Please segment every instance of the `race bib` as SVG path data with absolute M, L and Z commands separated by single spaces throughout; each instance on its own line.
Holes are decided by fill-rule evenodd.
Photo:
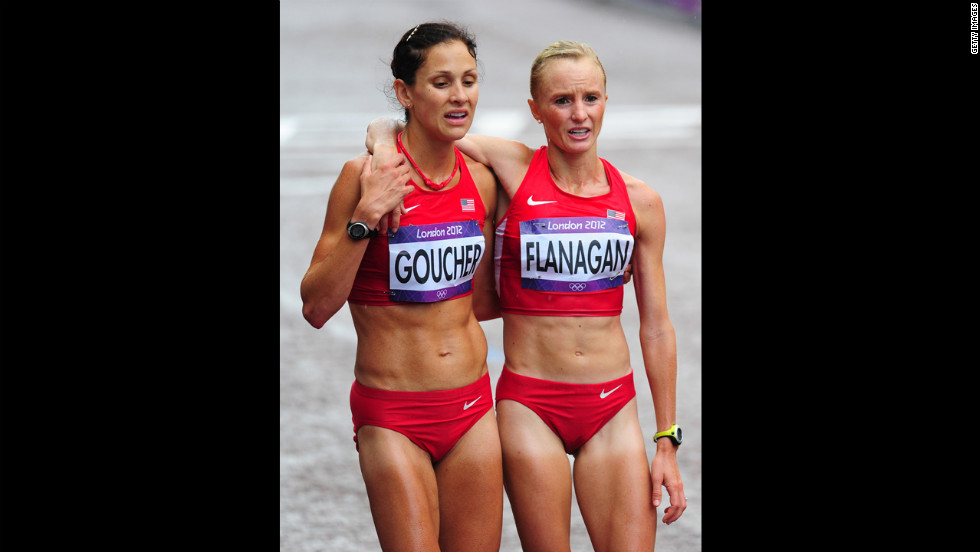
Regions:
M 432 302 L 444 300 L 469 292 L 472 286 L 472 278 L 484 254 L 485 240 L 477 221 L 468 221 L 404 226 L 393 232 L 389 231 L 389 283 L 392 301 L 419 302 Z
M 609 218 L 587 217 L 569 217 L 565 218 L 544 218 L 520 222 L 522 288 L 556 292 L 582 292 L 595 291 L 621 286 L 623 282 L 623 272 L 631 257 L 634 240 L 625 221 Z

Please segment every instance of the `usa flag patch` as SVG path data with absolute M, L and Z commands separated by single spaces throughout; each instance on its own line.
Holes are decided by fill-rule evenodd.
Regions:
M 460 199 L 462 212 L 475 212 L 475 203 L 474 199 Z
M 609 209 L 607 209 L 607 218 L 611 218 L 625 221 L 625 213 Z

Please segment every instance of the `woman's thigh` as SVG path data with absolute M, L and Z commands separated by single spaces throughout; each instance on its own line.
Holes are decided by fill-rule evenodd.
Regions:
M 499 551 L 501 537 L 503 498 L 501 449 L 496 419 L 492 408 L 458 441 L 451 451 L 436 464 L 435 470 L 438 486 L 440 525 L 439 540 L 442 552 L 467 551 Z
M 656 510 L 652 505 L 652 479 L 634 398 L 580 449 L 575 461 L 574 476 L 576 497 L 596 552 L 618 550 L 653 550 L 656 528 Z
M 504 481 L 524 552 L 545 551 L 552 552 L 569 550 L 569 532 L 572 489 L 570 463 L 561 441 L 536 413 L 520 403 L 508 399 L 497 402 L 497 415 L 504 461 Z
M 436 479 L 429 455 L 403 435 L 395 431 L 374 426 L 362 426 L 358 432 L 359 463 L 367 491 L 374 522 L 381 546 L 383 551 L 429 551 L 437 549 L 439 530 L 439 499 Z

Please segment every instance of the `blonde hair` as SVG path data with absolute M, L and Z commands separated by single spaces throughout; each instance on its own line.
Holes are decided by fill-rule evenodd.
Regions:
M 535 98 L 536 90 L 541 80 L 546 64 L 552 60 L 561 59 L 569 59 L 588 58 L 596 64 L 602 73 L 603 79 L 603 87 L 606 87 L 606 73 L 596 52 L 589 45 L 579 42 L 562 40 L 553 43 L 540 52 L 532 64 L 530 79 L 530 90 L 532 98 Z

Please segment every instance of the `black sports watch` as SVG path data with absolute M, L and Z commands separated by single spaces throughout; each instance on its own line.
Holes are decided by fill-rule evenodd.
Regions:
M 668 437 L 673 442 L 675 446 L 679 446 L 682 441 L 682 430 L 677 424 L 673 424 L 668 430 L 656 433 L 653 439 L 655 443 L 659 438 Z
M 350 238 L 356 241 L 367 238 L 372 238 L 378 235 L 378 229 L 369 229 L 365 223 L 361 222 L 348 222 L 347 224 L 347 232 Z

